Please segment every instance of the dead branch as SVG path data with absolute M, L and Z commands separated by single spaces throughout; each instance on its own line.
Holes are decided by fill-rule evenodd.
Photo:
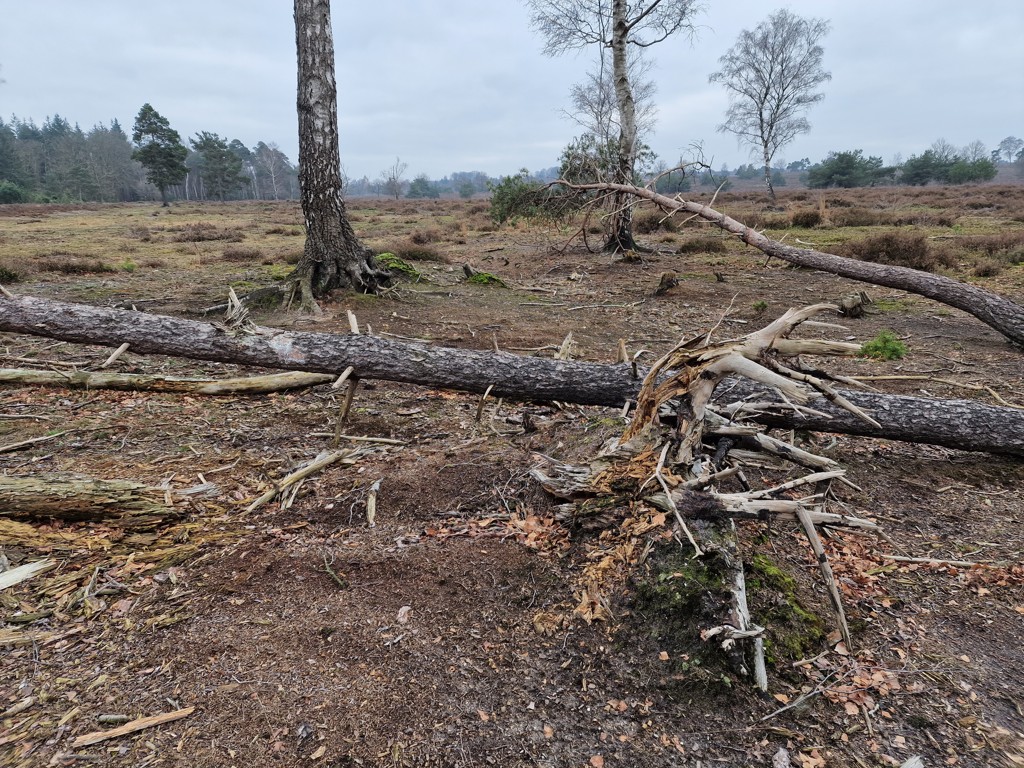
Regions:
M 220 395 L 263 394 L 305 388 L 330 382 L 334 379 L 333 375 L 302 372 L 292 372 L 272 374 L 262 376 L 216 379 L 196 379 L 165 376 L 79 371 L 49 371 L 26 369 L 0 369 L 0 384 L 21 384 L 43 386 L 57 386 L 75 389 L 104 389 L 138 391 L 150 391 L 199 395 Z
M 575 190 L 592 190 L 624 193 L 653 202 L 667 210 L 689 212 L 735 235 L 742 241 L 769 255 L 791 263 L 864 282 L 908 291 L 954 307 L 974 316 L 1019 345 L 1024 345 L 1024 306 L 986 290 L 942 275 L 932 274 L 904 267 L 878 264 L 851 259 L 810 249 L 785 245 L 706 205 L 661 194 L 649 188 L 607 182 L 587 184 L 573 184 L 561 180 L 554 182 Z

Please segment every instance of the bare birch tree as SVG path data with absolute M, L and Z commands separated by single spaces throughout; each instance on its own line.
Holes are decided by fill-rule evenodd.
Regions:
M 773 200 L 776 196 L 771 177 L 771 163 L 777 151 L 802 133 L 808 132 L 811 126 L 802 113 L 825 97 L 815 89 L 831 78 L 831 74 L 823 69 L 823 49 L 819 43 L 829 31 L 829 22 L 823 19 L 805 19 L 783 9 L 774 13 L 752 31 L 742 31 L 735 45 L 718 60 L 722 68 L 710 76 L 708 81 L 721 84 L 729 91 L 730 102 L 725 121 L 717 130 L 736 134 L 739 141 L 751 144 L 755 151 L 760 150 L 764 165 L 764 181 Z
M 619 139 L 620 127 L 618 116 L 618 106 L 611 66 L 602 50 L 597 67 L 588 73 L 583 83 L 575 84 L 570 90 L 571 110 L 565 111 L 565 115 L 583 128 L 585 132 L 595 137 L 601 147 Z M 655 101 L 656 85 L 650 77 L 651 62 L 642 57 L 639 51 L 629 57 L 628 74 L 633 92 L 637 130 L 637 141 L 642 141 L 644 137 L 653 131 L 657 112 Z
M 618 124 L 618 149 L 614 182 L 633 184 L 638 140 L 636 97 L 629 70 L 629 47 L 648 48 L 679 32 L 695 33 L 692 18 L 700 8 L 697 0 L 644 0 L 640 2 L 625 0 L 528 0 L 534 28 L 545 41 L 544 53 L 552 56 L 593 46 L 612 51 L 612 73 Z M 616 193 L 608 223 L 609 234 L 606 249 L 618 251 L 636 250 L 637 246 L 632 235 L 630 198 Z

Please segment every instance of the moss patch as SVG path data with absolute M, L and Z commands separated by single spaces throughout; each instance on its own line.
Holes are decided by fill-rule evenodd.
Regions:
M 821 618 L 805 607 L 797 595 L 797 581 L 766 555 L 758 554 L 751 560 L 747 579 L 748 597 L 751 601 L 754 621 L 766 627 L 765 647 L 767 660 L 781 668 L 787 668 L 791 662 L 814 655 L 822 650 L 826 634 L 826 630 Z
M 651 570 L 648 575 L 637 580 L 632 609 L 638 629 L 670 656 L 660 683 L 669 695 L 681 696 L 697 687 L 707 691 L 728 691 L 736 680 L 734 671 L 717 643 L 701 641 L 700 632 L 719 607 L 729 601 L 729 589 L 724 579 L 720 561 L 715 557 L 697 558 L 673 544 L 660 547 L 651 557 Z
M 376 259 L 379 264 L 397 276 L 402 277 L 417 282 L 421 280 L 422 276 L 420 272 L 406 261 L 392 252 L 385 252 L 378 255 Z
M 466 282 L 471 284 L 491 286 L 495 286 L 503 288 L 508 288 L 507 284 L 502 280 L 493 274 L 485 272 L 478 272 L 467 278 Z

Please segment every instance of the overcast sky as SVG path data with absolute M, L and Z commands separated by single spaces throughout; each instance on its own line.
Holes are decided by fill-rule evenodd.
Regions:
M 820 160 L 831 150 L 862 149 L 887 161 L 921 152 L 940 137 L 959 147 L 977 139 L 991 149 L 1007 135 L 1024 136 L 1024 2 L 1017 0 L 798 0 L 781 4 L 744 0 L 707 0 L 697 39 L 672 38 L 650 49 L 657 85 L 658 119 L 650 146 L 670 164 L 701 142 L 706 157 L 733 167 L 751 158 L 732 136 L 715 132 L 728 104 L 723 89 L 706 81 L 742 28 L 752 28 L 778 7 L 832 21 L 832 31 L 824 42 L 826 67 L 833 75 L 824 100 L 808 113 L 813 129 L 780 152 L 785 160 Z M 435 179 L 454 171 L 481 170 L 494 175 L 555 165 L 560 151 L 580 129 L 562 115 L 571 85 L 582 80 L 595 53 L 544 58 L 524 5 L 517 0 L 378 0 L 333 3 L 342 161 L 349 176 L 375 178 L 397 156 L 408 163 L 408 176 L 424 173 Z M 116 118 L 128 132 L 141 105 L 149 101 L 185 139 L 203 129 L 254 147 L 257 141 L 276 142 L 294 162 L 297 158 L 294 27 L 288 0 L 173 0 L 167 3 L 109 0 L 0 0 L 0 116 L 42 120 L 56 113 L 84 128 Z

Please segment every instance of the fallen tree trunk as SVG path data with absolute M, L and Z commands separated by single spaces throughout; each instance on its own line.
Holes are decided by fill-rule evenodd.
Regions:
M 41 386 L 58 386 L 75 389 L 106 389 L 136 391 L 149 391 L 203 395 L 263 394 L 305 388 L 333 381 L 334 375 L 299 372 L 291 372 L 261 376 L 218 379 L 194 379 L 166 376 L 79 371 L 56 371 L 25 369 L 0 369 L 0 384 L 23 384 Z
M 904 267 L 865 262 L 805 248 L 800 248 L 783 244 L 706 205 L 667 196 L 647 188 L 615 183 L 575 184 L 558 181 L 571 189 L 604 191 L 629 194 L 655 203 L 668 211 L 683 211 L 696 215 L 737 236 L 743 241 L 769 255 L 799 266 L 818 270 L 867 283 L 899 289 L 927 297 L 969 313 L 1019 345 L 1024 346 L 1024 306 L 986 290 L 951 278 Z
M 507 353 L 437 347 L 354 334 L 296 333 L 254 326 L 250 333 L 235 333 L 215 325 L 184 319 L 28 297 L 0 297 L 0 331 L 23 333 L 80 343 L 116 346 L 127 342 L 136 354 L 158 354 L 263 367 L 336 374 L 352 365 L 354 377 L 410 383 L 429 387 L 472 392 L 519 400 L 557 401 L 619 407 L 636 396 L 641 384 L 628 364 L 603 364 L 520 356 Z M 813 401 L 812 407 L 828 416 L 787 412 L 767 413 L 758 418 L 775 426 L 863 435 L 1024 457 L 1024 410 L 991 406 L 968 400 L 943 400 L 843 391 L 842 396 L 873 415 L 881 426 L 875 427 L 822 399 Z M 777 397 L 758 385 L 727 379 L 715 394 L 718 405 L 746 398 L 778 403 Z
M 118 480 L 103 480 L 62 476 L 33 475 L 21 477 L 0 477 L 0 515 L 35 518 L 55 518 L 65 520 L 96 520 L 122 528 L 143 529 L 152 527 L 181 516 L 182 512 L 165 504 L 165 491 L 132 481 Z

